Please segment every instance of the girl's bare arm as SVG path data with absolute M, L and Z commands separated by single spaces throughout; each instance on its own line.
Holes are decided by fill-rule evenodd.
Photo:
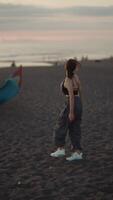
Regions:
M 72 122 L 74 119 L 74 104 L 75 106 L 74 101 L 74 96 L 73 89 L 72 80 L 70 79 L 66 79 L 65 84 L 66 88 L 68 89 L 69 97 L 69 117 Z

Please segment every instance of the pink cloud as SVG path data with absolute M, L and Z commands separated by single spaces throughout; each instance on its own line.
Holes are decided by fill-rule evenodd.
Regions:
M 50 31 L 40 31 L 36 32 L 30 31 L 6 31 L 8 32 L 2 31 L 0 33 L 0 41 L 29 41 L 27 40 L 36 41 L 49 41 L 78 41 L 88 39 L 99 39 L 112 38 L 113 32 L 113 30 L 109 31 L 110 30 L 97 30 L 83 31 L 75 30 L 57 31 L 52 30 Z

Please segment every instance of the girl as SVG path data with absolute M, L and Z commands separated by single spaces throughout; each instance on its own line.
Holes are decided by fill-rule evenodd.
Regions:
M 67 131 L 69 131 L 69 135 L 71 142 L 72 148 L 72 152 L 71 156 L 66 158 L 66 160 L 71 161 L 81 159 L 83 155 L 81 146 L 80 142 L 81 138 L 81 128 L 80 128 L 82 112 L 81 93 L 81 84 L 78 75 L 76 74 L 76 70 L 77 70 L 80 64 L 74 59 L 69 59 L 66 64 L 65 66 L 65 70 L 66 74 L 65 78 L 61 85 L 62 91 L 65 95 L 67 99 L 65 107 L 61 113 L 60 117 L 59 118 L 58 123 L 55 130 L 55 136 L 54 138 L 57 149 L 56 151 L 50 154 L 53 157 L 58 157 L 65 156 L 65 140 L 67 133 Z

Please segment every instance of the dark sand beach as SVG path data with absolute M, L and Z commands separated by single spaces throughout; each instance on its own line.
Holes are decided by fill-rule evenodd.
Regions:
M 113 62 L 109 61 L 104 61 L 100 62 L 89 62 L 83 64 L 79 73 L 81 78 L 83 90 L 83 103 L 84 107 L 83 111 L 82 134 L 82 145 L 84 152 L 84 159 L 81 161 L 75 161 L 70 163 L 63 158 L 56 159 L 49 156 L 54 148 L 52 134 L 59 113 L 64 101 L 64 97 L 60 91 L 59 86 L 64 76 L 63 67 L 44 67 L 24 68 L 23 73 L 23 85 L 20 94 L 11 101 L 6 104 L 0 106 L 0 200 L 113 200 Z M 10 68 L 5 69 L 0 69 L 0 77 L 3 77 L 10 73 Z M 67 138 L 67 147 L 66 151 L 68 156 L 70 153 L 70 145 Z

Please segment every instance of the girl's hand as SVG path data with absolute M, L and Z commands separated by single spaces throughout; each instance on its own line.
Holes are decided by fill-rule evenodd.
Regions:
M 69 113 L 69 118 L 70 122 L 74 121 L 75 117 L 74 113 Z

